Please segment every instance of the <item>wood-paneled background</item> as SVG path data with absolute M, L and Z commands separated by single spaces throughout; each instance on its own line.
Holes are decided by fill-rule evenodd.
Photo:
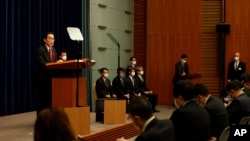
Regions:
M 232 60 L 235 52 L 240 52 L 242 61 L 246 62 L 247 68 L 248 71 L 250 68 L 249 59 L 250 61 L 250 15 L 250 1 L 248 0 L 242 0 L 238 1 L 232 0 L 226 0 L 226 22 L 231 24 L 231 29 L 230 34 L 226 35 L 226 62 L 228 62 Z M 228 68 L 228 64 L 226 64 L 226 68 Z
M 222 0 L 138 0 L 134 0 L 135 4 L 135 26 L 134 30 L 135 40 L 134 44 L 135 52 L 135 56 L 139 56 L 138 62 L 146 66 L 146 77 L 149 88 L 159 94 L 158 104 L 173 104 L 172 87 L 172 80 L 174 73 L 174 64 L 179 61 L 181 53 L 186 53 L 188 56 L 188 61 L 191 73 L 198 72 L 202 73 L 202 78 L 192 81 L 193 83 L 200 82 L 204 83 L 209 89 L 211 94 L 218 96 L 221 90 L 224 86 L 221 75 L 227 75 L 228 62 L 233 58 L 234 52 L 239 51 L 241 54 L 241 59 L 247 63 L 250 58 L 249 54 L 250 50 L 248 46 L 250 45 L 250 16 L 250 0 L 244 0 L 237 1 L 233 0 L 226 0 L 225 7 L 225 16 L 226 22 L 231 24 L 231 32 L 226 35 L 226 44 L 225 73 L 220 73 L 220 67 L 219 60 L 220 56 L 219 47 L 219 37 L 216 31 L 216 24 L 222 22 Z M 138 8 L 142 13 L 142 9 L 146 11 L 145 15 L 141 13 L 139 17 L 138 13 Z M 250 65 L 247 65 L 247 70 L 249 70 Z M 141 42 L 145 40 L 145 44 Z
M 158 104 L 173 104 L 172 87 L 172 79 L 174 75 L 174 69 L 175 63 L 179 61 L 182 53 L 186 53 L 189 57 L 188 62 L 190 65 L 190 72 L 200 72 L 200 57 L 201 19 L 201 0 L 194 0 L 190 1 L 184 0 L 157 0 L 157 2 L 153 0 L 147 0 L 147 52 L 146 56 L 147 78 L 147 82 L 151 89 L 155 91 L 159 94 Z

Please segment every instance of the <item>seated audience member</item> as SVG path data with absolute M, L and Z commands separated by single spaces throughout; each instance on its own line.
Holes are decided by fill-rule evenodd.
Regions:
M 97 98 L 116 98 L 116 94 L 114 94 L 112 88 L 110 80 L 108 78 L 109 72 L 107 68 L 101 68 L 100 71 L 101 76 L 96 82 L 96 88 L 95 86 L 96 90 Z
M 153 114 L 153 110 L 151 105 L 148 100 L 142 97 L 136 97 L 130 102 L 129 107 L 128 119 L 132 120 L 132 123 L 133 121 L 135 127 L 142 131 L 141 135 L 137 136 L 135 140 L 136 141 L 175 141 L 174 127 L 171 121 L 167 119 L 163 120 L 160 120 L 156 118 Z M 116 140 L 118 141 L 127 141 L 126 139 L 122 138 L 118 139 Z
M 139 86 L 139 90 L 141 94 L 147 97 L 151 104 L 153 108 L 154 113 L 155 112 L 159 112 L 160 111 L 156 110 L 157 100 L 158 100 L 158 96 L 155 92 L 154 94 L 153 91 L 150 91 L 147 86 L 146 83 L 143 78 L 144 70 L 143 72 L 143 68 L 144 67 L 140 66 L 136 68 L 136 74 L 134 78 L 137 80 Z
M 126 85 L 126 89 L 127 89 L 129 94 L 130 94 L 131 99 L 132 99 L 136 96 L 141 96 L 141 94 L 139 90 L 139 86 L 138 83 L 134 77 L 135 75 L 135 69 L 131 67 L 128 69 L 128 71 L 129 75 L 126 77 L 126 81 L 127 81 Z
M 179 80 L 181 81 L 177 82 L 173 89 L 173 93 L 176 100 L 176 102 L 179 106 L 181 108 L 176 109 L 171 116 L 170 119 L 173 122 L 175 130 L 175 137 L 176 141 L 186 141 L 184 140 L 193 141 L 207 141 L 210 137 L 210 122 L 209 115 L 206 110 L 199 105 L 194 99 L 195 95 L 194 94 L 194 89 L 193 85 L 189 82 L 185 80 Z
M 227 111 L 224 105 L 222 100 L 216 97 L 214 97 L 210 95 L 208 90 L 205 85 L 201 84 L 197 84 L 194 86 L 195 92 L 195 94 L 197 102 L 203 106 L 206 109 L 210 116 L 210 128 L 211 128 L 210 132 L 212 137 L 211 136 L 211 140 L 217 138 L 215 139 L 219 139 L 219 137 L 225 128 L 226 127 L 229 125 L 229 119 Z
M 129 74 L 129 70 L 131 67 L 135 69 L 136 69 L 136 57 L 131 57 L 130 60 L 130 64 L 126 69 L 126 78 Z
M 130 97 L 129 96 L 128 90 L 127 90 L 125 86 L 127 82 L 126 83 L 125 72 L 124 68 L 119 67 L 117 70 L 117 76 L 113 79 L 112 84 L 113 91 L 117 96 L 118 99 L 124 99 L 128 101 Z
M 250 114 L 250 97 L 245 94 L 243 90 L 243 86 L 242 82 L 241 82 L 237 80 L 232 80 L 234 81 L 230 81 L 226 86 L 226 89 L 229 94 L 229 96 L 233 99 L 231 103 L 230 104 L 226 106 L 227 112 L 228 110 L 230 124 L 238 124 L 243 117 L 245 116 L 249 116 Z
M 244 86 L 244 90 L 243 88 L 244 93 L 248 95 L 249 97 L 250 95 L 250 73 L 244 73 L 241 77 L 242 82 Z
M 57 108 L 53 107 L 55 108 L 47 108 L 43 110 L 40 112 L 39 113 L 35 122 L 34 133 L 34 141 L 76 141 L 76 139 L 74 135 L 73 130 L 69 122 L 69 120 L 66 114 L 62 108 Z

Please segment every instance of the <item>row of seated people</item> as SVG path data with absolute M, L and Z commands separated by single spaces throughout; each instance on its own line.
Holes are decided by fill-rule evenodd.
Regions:
M 125 76 L 125 69 L 120 67 L 117 70 L 117 75 L 113 80 L 111 85 L 111 81 L 108 78 L 109 70 L 106 68 L 101 68 L 100 71 L 100 77 L 96 82 L 95 90 L 98 99 L 103 98 L 114 98 L 126 100 L 128 105 L 130 100 L 131 100 L 135 97 L 144 97 L 149 100 L 153 108 L 154 113 L 155 112 L 159 112 L 156 108 L 158 97 L 158 95 L 148 89 L 146 84 L 143 78 L 143 68 L 144 67 L 140 66 L 135 69 L 133 67 L 129 67 L 128 70 L 128 76 Z
M 193 86 L 193 84 L 185 80 L 181 80 L 173 87 L 173 93 L 176 100 L 176 104 L 180 106 L 172 114 L 169 119 L 165 119 L 161 120 L 154 116 L 152 107 L 149 101 L 141 97 L 135 97 L 129 104 L 128 109 L 128 118 L 134 123 L 135 127 L 143 132 L 134 140 L 139 141 L 153 140 L 160 141 L 198 141 L 217 140 L 222 131 L 227 125 L 238 124 L 241 119 L 250 114 L 250 98 L 243 92 L 243 85 L 239 80 L 232 81 L 227 84 L 226 89 L 232 99 L 231 103 L 225 107 L 220 99 L 209 95 L 207 88 L 202 84 L 197 84 Z M 46 141 L 50 140 L 59 141 L 72 141 L 76 140 L 69 122 L 68 118 L 63 109 L 52 108 L 48 108 L 39 113 L 35 123 L 34 138 L 35 141 Z M 119 141 L 127 141 L 123 137 L 116 140 Z

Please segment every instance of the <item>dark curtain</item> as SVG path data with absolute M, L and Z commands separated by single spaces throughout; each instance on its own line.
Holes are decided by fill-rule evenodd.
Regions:
M 27 1 L 19 0 L 1 0 L 0 3 L 1 18 L 0 33 L 0 46 L 1 50 L 0 55 L 0 76 L 1 81 L 0 94 L 0 116 L 31 111 L 35 110 L 36 102 L 36 48 L 43 44 L 42 35 L 48 31 L 53 31 L 55 34 L 55 47 L 59 55 L 61 50 L 67 50 L 69 58 L 74 58 L 77 51 L 77 44 L 71 41 L 66 30 L 66 27 L 71 26 L 78 27 L 82 27 L 82 0 L 25 0 Z

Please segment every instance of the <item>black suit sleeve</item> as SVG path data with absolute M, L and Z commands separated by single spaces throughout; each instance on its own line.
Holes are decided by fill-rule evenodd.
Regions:
M 233 123 L 238 124 L 238 123 L 240 119 L 239 117 L 240 117 L 239 115 L 243 114 L 241 113 L 241 109 L 240 102 L 237 100 L 233 100 L 227 108 L 226 108 L 228 112 L 229 118 L 229 120 L 231 124 Z

